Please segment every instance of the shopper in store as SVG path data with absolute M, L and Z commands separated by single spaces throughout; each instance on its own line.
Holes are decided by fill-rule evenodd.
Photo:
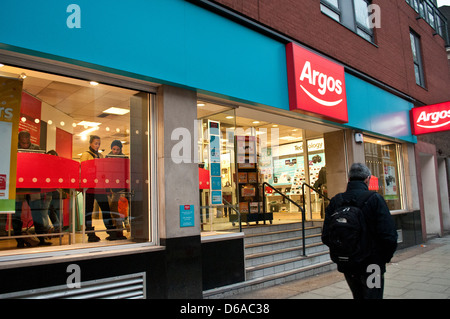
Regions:
M 112 240 L 123 239 L 123 236 L 118 236 L 112 221 L 108 199 L 105 189 L 91 188 L 86 190 L 85 209 L 85 220 L 86 230 L 88 237 L 88 242 L 97 242 L 101 240 L 95 233 L 92 224 L 92 216 L 94 209 L 94 205 L 96 200 L 101 210 L 104 224 L 107 230 L 108 235 L 107 240 Z M 89 149 L 82 153 L 80 160 L 82 162 L 95 159 L 103 158 L 103 155 L 99 151 L 101 143 L 101 138 L 96 135 L 91 135 L 89 142 Z
M 18 137 L 18 149 L 35 150 L 40 150 L 40 146 L 31 142 L 31 134 L 27 131 L 20 131 Z
M 324 196 L 328 196 L 328 194 L 326 184 L 327 183 L 326 176 L 326 168 L 324 165 L 320 170 L 318 174 L 318 177 L 313 186 L 313 188 L 320 192 L 319 195 L 321 192 Z M 324 214 L 325 208 L 328 204 L 328 199 L 329 198 L 320 196 L 319 198 L 322 198 L 321 209 L 321 218 L 324 218 Z
M 386 269 L 386 265 L 392 257 L 397 247 L 397 234 L 394 222 L 386 203 L 382 196 L 375 192 L 370 192 L 368 187 L 370 181 L 371 173 L 368 167 L 360 163 L 354 163 L 351 167 L 349 173 L 349 179 L 346 192 L 339 194 L 332 198 L 329 205 L 326 209 L 322 235 L 323 242 L 330 247 L 330 254 L 338 267 L 338 271 L 343 273 L 355 299 L 383 299 L 384 275 Z M 361 241 L 356 247 L 367 248 L 358 250 L 358 258 L 355 257 L 357 253 L 346 249 L 349 245 L 341 244 L 346 240 L 353 240 L 345 235 L 350 232 L 348 227 L 342 228 L 339 234 L 333 230 L 339 227 L 334 221 L 339 211 L 344 205 L 348 205 L 342 211 L 348 210 L 356 206 L 360 207 L 359 213 L 362 214 L 360 222 L 362 237 L 355 239 Z M 342 258 L 333 253 L 332 247 L 336 248 L 336 242 L 345 248 L 348 257 Z M 346 214 L 346 218 L 339 217 L 338 222 L 344 225 L 350 224 L 351 216 Z
M 59 189 L 51 191 L 45 194 L 44 206 L 43 207 L 47 213 L 48 217 L 53 225 L 51 226 L 47 223 L 48 232 L 58 233 L 62 232 L 62 226 L 63 226 L 60 222 L 60 214 L 61 206 L 60 201 L 62 195 L 62 199 L 68 198 L 67 197 L 68 190 Z M 56 156 L 59 154 L 54 150 L 49 150 L 45 154 Z
M 129 200 L 126 195 L 126 189 L 111 189 L 110 195 L 108 195 L 111 214 L 114 223 L 117 229 L 124 229 L 124 223 L 128 223 L 125 214 L 120 214 L 119 209 L 119 201 L 121 201 L 128 206 Z M 106 155 L 106 158 L 113 157 L 117 157 L 128 158 L 123 153 L 122 148 L 123 150 L 123 143 L 119 140 L 114 140 L 111 144 L 111 152 Z M 117 230 L 117 237 L 121 239 L 127 239 L 123 235 L 123 231 Z M 126 198 L 121 198 L 122 196 Z
M 49 231 L 45 225 L 48 218 L 47 212 L 43 207 L 43 195 L 40 189 L 36 188 L 31 189 L 17 189 L 16 194 L 15 213 L 12 219 L 12 224 L 14 231 L 14 235 L 18 236 L 22 235 L 22 230 L 23 226 L 30 229 L 31 225 L 23 225 L 22 216 L 22 209 L 24 202 L 30 207 L 31 214 L 35 233 L 39 235 L 45 234 Z M 31 142 L 31 134 L 27 131 L 21 131 L 18 135 L 18 149 L 22 151 L 27 150 L 31 150 L 33 151 L 40 150 L 39 146 Z M 16 238 L 18 248 L 35 245 L 35 242 L 30 236 L 26 238 Z M 40 246 L 47 246 L 53 243 L 45 241 L 45 236 L 38 236 L 39 241 L 36 244 Z

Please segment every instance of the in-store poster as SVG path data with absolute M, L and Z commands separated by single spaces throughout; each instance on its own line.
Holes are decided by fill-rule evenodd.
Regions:
M 222 199 L 221 166 L 220 155 L 221 157 L 220 128 L 220 123 L 213 121 L 208 121 L 209 139 L 209 153 L 210 173 L 211 205 L 222 205 L 223 203 Z
M 0 153 L 0 213 L 14 213 L 15 209 L 15 199 L 17 159 L 18 131 L 22 90 L 22 81 L 17 79 L 0 77 L 0 145 L 2 145 L 3 152 Z

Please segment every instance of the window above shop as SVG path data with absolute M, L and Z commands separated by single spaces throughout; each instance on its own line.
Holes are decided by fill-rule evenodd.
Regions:
M 418 14 L 417 19 L 422 19 L 428 23 L 435 31 L 439 35 L 445 40 L 448 45 L 448 38 L 447 40 L 448 35 L 446 34 L 447 26 L 447 22 L 445 17 L 438 9 L 435 1 L 425 0 L 405 0 Z
M 345 0 L 321 0 L 320 3 L 321 3 L 320 7 L 322 12 L 343 25 L 365 39 L 370 42 L 374 42 L 374 32 L 369 19 L 370 10 L 369 9 L 370 1 L 364 0 L 355 0 L 351 1 Z

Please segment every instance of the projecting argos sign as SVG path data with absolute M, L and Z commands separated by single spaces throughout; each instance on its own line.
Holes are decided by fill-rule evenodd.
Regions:
M 290 110 L 299 112 L 342 123 L 348 123 L 347 104 L 345 86 L 345 74 L 343 66 L 335 63 L 293 43 L 289 43 L 286 47 L 287 71 L 289 92 Z
M 450 130 L 450 102 L 446 102 L 437 104 L 414 108 L 410 111 L 411 115 L 411 119 L 413 130 L 413 134 L 417 135 Z

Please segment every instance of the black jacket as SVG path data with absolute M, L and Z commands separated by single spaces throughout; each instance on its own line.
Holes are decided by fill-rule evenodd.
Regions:
M 398 236 L 394 222 L 389 210 L 383 197 L 377 193 L 370 197 L 366 205 L 362 208 L 369 232 L 373 240 L 372 252 L 366 264 L 360 267 L 362 268 L 354 271 L 366 272 L 367 265 L 372 264 L 376 264 L 380 266 L 382 273 L 384 273 L 386 269 L 385 265 L 390 261 L 397 247 L 397 238 Z M 350 181 L 347 186 L 347 190 L 343 194 L 344 200 L 349 200 L 353 198 L 357 199 L 364 193 L 368 191 L 368 186 L 362 181 Z M 330 202 L 326 209 L 322 235 L 322 240 L 326 245 L 328 241 L 327 231 L 328 223 L 328 217 L 336 210 L 336 195 Z M 338 264 L 338 270 L 346 273 L 346 269 L 340 269 Z

